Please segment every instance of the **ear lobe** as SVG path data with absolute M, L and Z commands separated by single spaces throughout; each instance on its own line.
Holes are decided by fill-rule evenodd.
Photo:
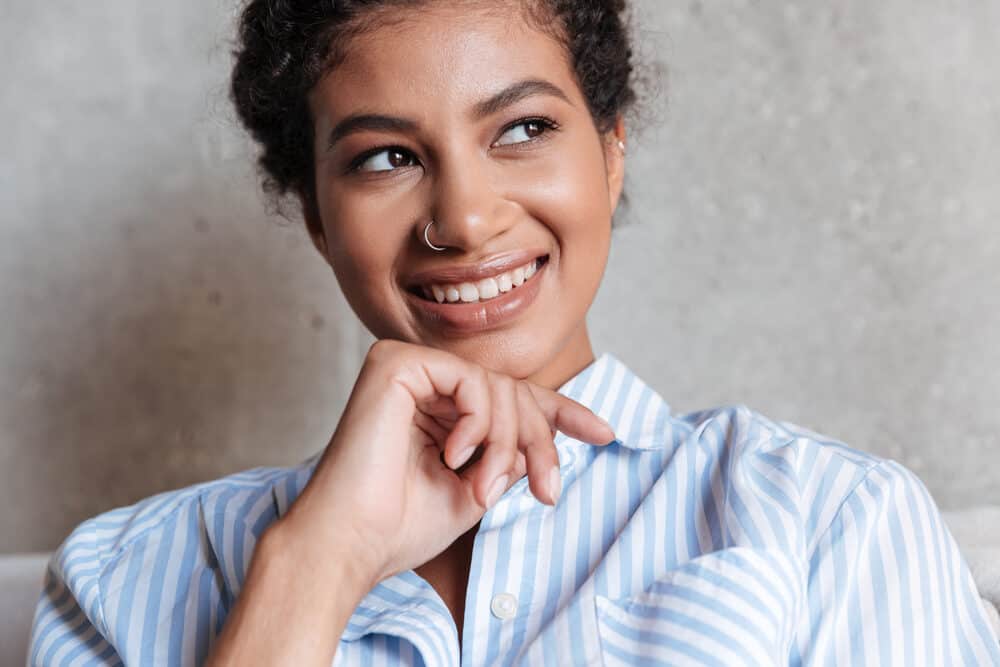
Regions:
M 324 230 L 315 205 L 311 197 L 302 193 L 298 194 L 302 213 L 306 227 L 312 242 L 321 255 L 326 257 L 327 253 L 327 245 Z
M 314 245 L 320 254 L 326 257 L 327 253 L 327 247 L 325 235 L 321 228 L 318 231 L 314 230 L 313 225 L 307 222 L 307 227 L 311 239 Z
M 325 237 L 322 231 L 318 233 L 314 233 L 310 230 L 310 237 L 314 245 L 322 256 L 326 257 L 327 253 L 327 249 Z
M 608 132 L 605 137 L 605 158 L 608 183 L 609 203 L 610 209 L 613 213 L 617 206 L 623 188 L 625 155 L 625 151 L 622 147 L 625 143 L 625 130 L 623 117 L 619 115 L 612 131 Z

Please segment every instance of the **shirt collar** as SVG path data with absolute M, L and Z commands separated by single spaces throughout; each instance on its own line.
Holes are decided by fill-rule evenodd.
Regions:
M 675 441 L 673 434 L 675 424 L 671 418 L 669 404 L 654 390 L 637 376 L 625 363 L 609 352 L 605 352 L 556 390 L 561 394 L 583 404 L 610 424 L 616 435 L 615 443 L 628 449 L 649 450 L 669 448 Z M 556 437 L 556 443 L 584 444 L 559 432 Z
M 639 378 L 617 357 L 606 351 L 561 386 L 557 392 L 586 406 L 609 423 L 616 434 L 616 440 L 607 446 L 617 445 L 632 450 L 659 450 L 672 448 L 687 431 L 682 421 L 671 418 L 670 407 L 660 395 Z M 422 584 L 422 580 L 414 572 L 404 572 L 381 582 L 361 601 L 344 632 L 343 640 L 352 641 L 370 633 L 392 629 L 402 632 L 418 643 L 447 641 L 432 631 L 434 617 L 450 619 L 450 613 Z M 246 518 L 231 516 L 206 526 L 210 542 L 219 563 L 230 607 L 240 590 L 249 564 L 248 551 L 244 550 L 242 559 L 233 549 L 219 548 L 226 544 L 254 544 L 256 535 L 272 521 L 283 516 L 304 488 L 317 464 L 322 452 L 318 452 L 275 481 L 271 488 L 272 503 L 258 516 Z M 591 447 L 558 431 L 554 440 L 557 446 L 574 448 Z M 228 525 L 233 534 L 230 541 L 225 539 L 224 528 Z M 444 647 L 420 646 L 434 652 Z M 213 514 L 212 508 L 202 508 L 206 515 Z M 416 609 L 424 613 L 411 613 Z
M 616 434 L 616 440 L 606 446 L 617 445 L 630 450 L 660 450 L 672 448 L 689 430 L 682 421 L 670 418 L 670 407 L 659 394 L 640 379 L 620 360 L 606 351 L 560 387 L 558 393 L 578 401 L 609 422 Z M 412 571 L 406 571 L 382 581 L 362 600 L 344 632 L 342 640 L 353 641 L 371 633 L 394 629 L 414 642 L 422 642 L 421 651 L 423 655 L 457 654 L 458 646 L 447 648 L 455 639 L 451 634 L 442 635 L 442 624 L 453 624 L 450 612 L 422 579 Z M 594 446 L 569 437 L 559 431 L 554 440 L 558 447 L 582 448 Z

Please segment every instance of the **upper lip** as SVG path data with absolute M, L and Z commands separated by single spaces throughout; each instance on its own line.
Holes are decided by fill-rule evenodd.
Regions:
M 471 282 L 498 275 L 504 272 L 525 264 L 532 260 L 547 254 L 544 250 L 532 249 L 526 249 L 497 254 L 472 264 L 447 266 L 419 272 L 408 276 L 405 282 L 406 287 L 411 288 L 433 284 L 457 284 L 463 282 Z

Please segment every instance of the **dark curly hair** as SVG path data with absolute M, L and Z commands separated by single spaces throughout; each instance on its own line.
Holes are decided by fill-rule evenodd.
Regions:
M 280 199 L 291 193 L 301 196 L 307 206 L 315 206 L 313 163 L 313 123 L 306 100 L 309 92 L 325 73 L 342 61 L 349 40 L 389 21 L 405 20 L 405 13 L 391 14 L 388 10 L 420 6 L 433 0 L 250 0 L 242 10 L 234 56 L 230 94 L 240 120 L 261 147 L 258 163 L 262 173 L 263 187 L 280 211 Z M 520 2 L 524 18 L 565 46 L 597 132 L 603 133 L 612 129 L 617 116 L 630 111 L 636 100 L 633 52 L 626 26 L 627 0 L 510 0 L 498 3 L 476 0 L 478 6 L 498 5 L 509 15 L 511 2 Z

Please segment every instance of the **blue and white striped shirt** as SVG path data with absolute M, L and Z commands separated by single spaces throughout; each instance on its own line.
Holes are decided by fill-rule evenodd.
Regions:
M 1000 665 L 1000 652 L 967 567 L 924 485 L 907 469 L 787 422 L 775 422 L 740 404 L 673 416 L 666 402 L 613 355 L 605 353 L 559 389 L 612 423 L 619 440 L 598 448 L 556 434 L 564 491 L 555 509 L 536 501 L 521 478 L 483 518 L 475 540 L 461 639 L 448 609 L 432 587 L 411 569 L 381 582 L 359 603 L 342 636 L 334 665 L 718 665 Z M 257 538 L 298 497 L 318 459 L 318 454 L 295 468 L 260 468 L 145 499 L 81 523 L 54 554 L 35 616 L 29 657 L 30 665 L 196 665 L 202 662 L 240 590 Z

